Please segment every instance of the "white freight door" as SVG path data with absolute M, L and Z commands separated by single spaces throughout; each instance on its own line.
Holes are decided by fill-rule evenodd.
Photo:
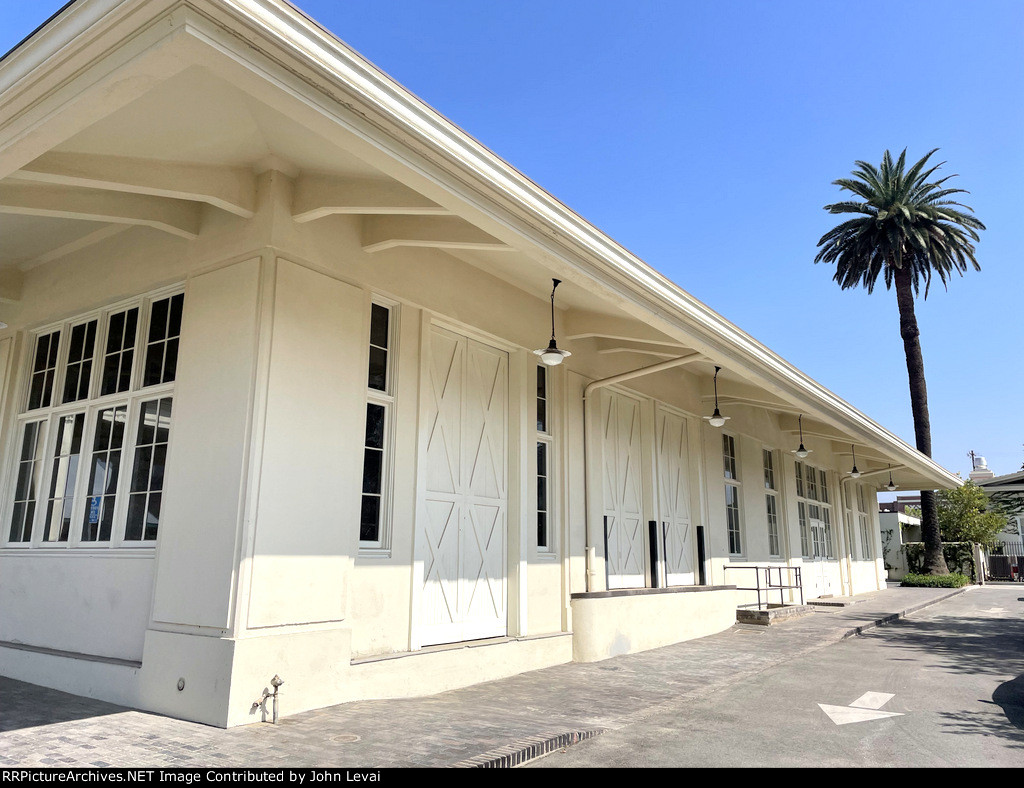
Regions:
M 642 496 L 643 484 L 642 474 L 641 403 L 633 397 L 605 390 L 601 399 L 602 405 L 604 522 L 606 528 L 608 583 L 609 588 L 639 588 L 646 586 L 644 547 L 644 529 Z
M 657 415 L 657 431 L 660 533 L 665 553 L 665 566 L 667 585 L 672 586 L 694 584 L 694 548 L 690 508 L 688 433 L 686 420 L 677 414 L 658 408 Z
M 434 325 L 429 336 L 429 377 L 424 393 L 427 400 L 424 438 L 426 442 L 423 497 L 417 535 L 417 557 L 423 561 L 423 578 L 420 640 L 422 645 L 504 636 L 507 632 L 507 593 L 506 586 L 508 353 Z

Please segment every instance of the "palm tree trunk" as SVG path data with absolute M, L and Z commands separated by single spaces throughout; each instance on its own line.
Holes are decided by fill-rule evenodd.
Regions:
M 917 449 L 931 458 L 930 421 L 929 417 L 923 359 L 919 339 L 919 331 L 914 306 L 914 296 L 911 271 L 908 267 L 895 268 L 895 286 L 900 315 L 900 329 L 906 356 Z M 921 491 L 922 527 L 922 537 L 924 544 L 924 561 L 923 572 L 930 575 L 947 574 L 949 570 L 944 559 L 934 491 Z

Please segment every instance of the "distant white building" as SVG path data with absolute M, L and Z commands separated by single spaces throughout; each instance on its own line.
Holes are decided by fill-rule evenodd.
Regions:
M 920 518 L 898 511 L 880 511 L 879 516 L 879 524 L 885 564 L 889 580 L 900 580 L 909 570 L 903 545 L 922 541 Z
M 885 587 L 875 490 L 891 476 L 904 491 L 954 487 L 959 480 L 629 253 L 283 0 L 81 0 L 70 4 L 0 62 L 0 527 L 0 672 L 18 679 L 225 727 L 260 719 L 252 704 L 276 673 L 283 677 L 283 714 L 356 699 L 429 693 L 575 659 L 594 660 L 708 634 L 730 626 L 756 566 L 801 573 L 805 596 L 846 595 Z M 829 325 L 793 327 L 829 348 Z M 545 358 L 534 353 L 554 341 L 572 357 Z

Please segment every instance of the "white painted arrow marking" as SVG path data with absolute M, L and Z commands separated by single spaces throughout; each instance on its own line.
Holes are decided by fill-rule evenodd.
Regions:
M 817 704 L 836 725 L 842 725 L 859 722 L 868 721 L 903 715 L 899 713 L 886 712 L 867 709 L 862 709 L 851 707 L 835 706 L 823 704 Z
M 847 707 L 824 704 L 817 704 L 836 725 L 842 725 L 859 722 L 875 720 L 904 715 L 900 713 L 878 711 L 882 706 L 894 697 L 894 694 L 869 691 L 865 693 Z
M 865 693 L 859 698 L 849 705 L 853 707 L 878 710 L 894 697 L 894 694 L 869 691 Z

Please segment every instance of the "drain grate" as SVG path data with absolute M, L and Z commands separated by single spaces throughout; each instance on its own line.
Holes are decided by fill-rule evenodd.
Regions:
M 506 746 L 454 764 L 454 768 L 510 768 L 519 766 L 554 751 L 596 736 L 603 732 L 602 728 L 597 730 L 574 731 L 558 734 L 543 734 L 518 741 Z

